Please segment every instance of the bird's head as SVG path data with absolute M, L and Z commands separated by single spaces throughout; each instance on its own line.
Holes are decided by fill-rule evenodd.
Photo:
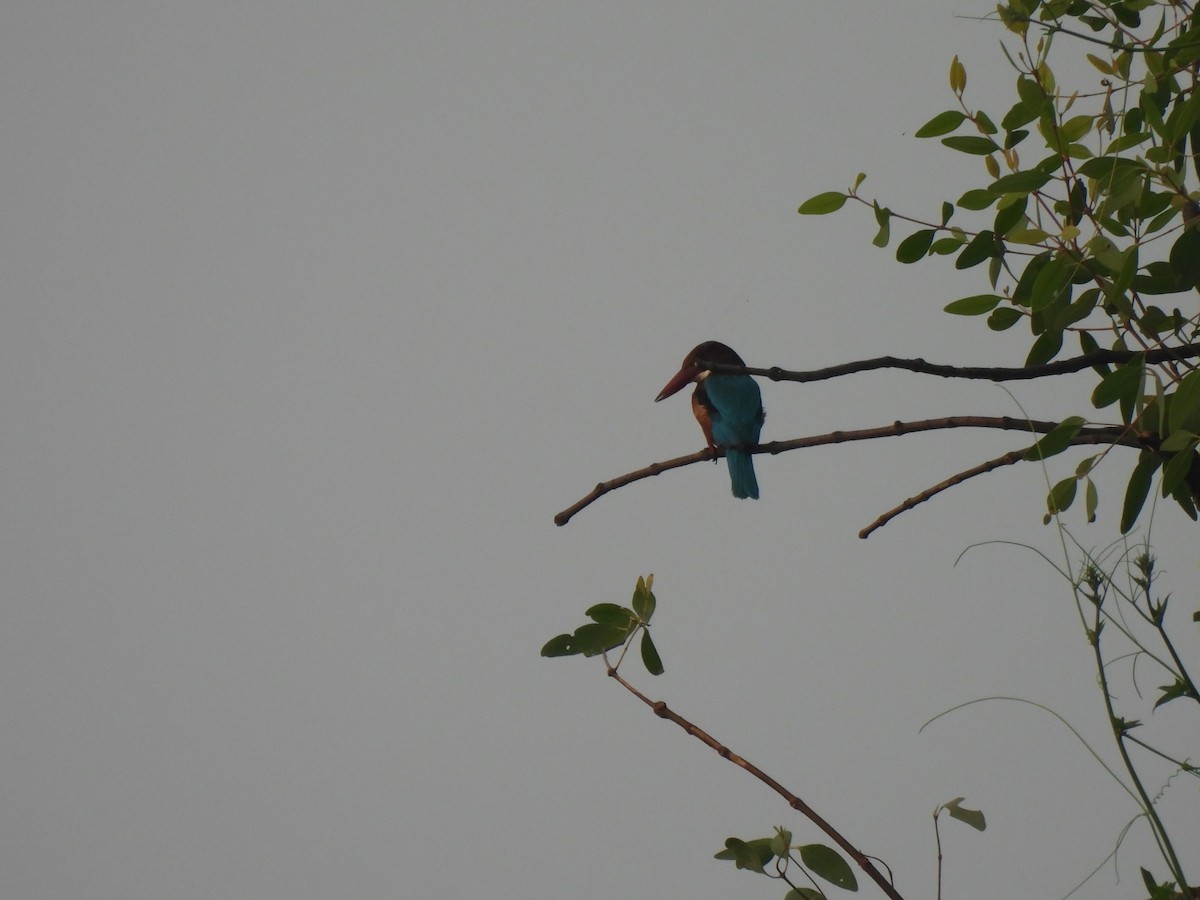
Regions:
M 726 365 L 745 365 L 739 355 L 725 344 L 715 341 L 707 341 L 697 346 L 687 354 L 679 371 L 671 379 L 655 398 L 656 402 L 674 394 L 690 383 L 701 381 L 710 374 L 709 365 L 713 364 Z

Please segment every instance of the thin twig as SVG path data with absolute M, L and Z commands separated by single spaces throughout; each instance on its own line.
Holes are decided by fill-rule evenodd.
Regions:
M 652 700 L 619 675 L 614 667 L 608 666 L 608 674 L 649 707 L 661 718 L 674 722 L 686 732 L 717 752 L 720 756 L 740 767 L 768 786 L 785 800 L 789 806 L 805 816 L 842 848 L 881 889 L 891 900 L 904 900 L 891 883 L 873 864 L 871 860 L 802 800 L 765 772 L 731 750 L 694 724 L 670 709 L 665 702 Z
M 930 499 L 937 494 L 969 479 L 1005 466 L 1014 464 L 1027 458 L 1028 450 L 1023 449 L 1009 452 L 958 473 L 906 500 L 901 504 L 885 513 L 858 533 L 859 538 L 865 539 L 878 529 L 899 515 Z M 1071 443 L 1075 445 L 1102 443 L 1117 443 L 1110 434 L 1093 432 L 1079 435 Z M 1132 446 L 1141 446 L 1141 443 L 1133 443 Z
M 1004 466 L 1013 464 L 1025 458 L 1027 450 L 1020 450 L 1009 452 L 959 473 L 909 498 L 899 505 L 883 514 L 868 526 L 860 531 L 858 535 L 861 539 L 866 539 L 876 530 L 880 528 L 899 515 L 930 499 L 937 494 L 971 478 Z

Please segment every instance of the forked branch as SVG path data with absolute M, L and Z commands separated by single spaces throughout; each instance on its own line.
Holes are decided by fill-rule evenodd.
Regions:
M 887 426 L 849 431 L 836 431 L 826 434 L 765 443 L 749 450 L 753 454 L 774 454 L 817 446 L 874 439 L 928 431 L 962 428 L 989 428 L 1046 435 L 1058 426 L 1060 422 L 1020 419 L 1011 417 L 951 416 L 942 418 L 907 422 L 897 421 Z M 723 450 L 706 448 L 695 453 L 656 463 L 598 484 L 584 497 L 554 517 L 555 525 L 566 525 L 573 516 L 606 494 L 636 481 L 699 462 L 715 460 L 725 455 Z M 1026 450 L 1011 452 L 959 474 L 909 499 L 860 532 L 863 538 L 896 516 L 954 485 L 980 474 L 1024 459 Z M 1069 443 L 1074 444 L 1113 444 L 1140 448 L 1146 445 L 1144 439 L 1126 427 L 1116 426 L 1083 427 Z

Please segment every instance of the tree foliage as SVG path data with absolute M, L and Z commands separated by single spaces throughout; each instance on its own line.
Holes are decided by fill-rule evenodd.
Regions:
M 1122 534 L 1132 529 L 1155 488 L 1196 520 L 1200 496 L 1200 216 L 1200 14 L 1179 0 L 1010 0 L 997 6 L 997 16 L 1012 37 L 1004 52 L 1016 76 L 1012 106 L 988 113 L 969 104 L 967 65 L 956 56 L 949 65 L 949 86 L 955 105 L 927 119 L 915 136 L 982 161 L 980 181 L 928 218 L 897 212 L 862 193 L 863 174 L 845 191 L 823 191 L 800 205 L 802 215 L 830 215 L 854 201 L 873 210 L 876 247 L 891 246 L 895 227 L 907 232 L 895 244 L 895 260 L 906 265 L 945 256 L 958 269 L 978 269 L 984 281 L 979 292 L 945 303 L 948 314 L 981 318 L 992 331 L 1028 328 L 1029 346 L 1020 368 L 962 368 L 884 357 L 807 372 L 714 366 L 783 381 L 813 381 L 877 368 L 900 368 L 941 377 L 1031 379 L 1089 370 L 1095 375 L 1086 406 L 1056 421 L 1032 422 L 984 417 L 953 417 L 774 442 L 752 452 L 780 452 L 830 443 L 957 427 L 1020 429 L 1040 435 L 1032 445 L 953 476 L 881 517 L 865 534 L 903 510 L 982 471 L 1024 460 L 1038 462 L 1081 444 L 1099 447 L 1048 492 L 1046 521 L 1057 523 L 1065 557 L 1061 565 L 1038 553 L 1066 581 L 1088 644 L 1120 767 L 1109 767 L 1091 746 L 1087 749 L 1132 798 L 1138 811 L 1125 830 L 1141 822 L 1150 829 L 1159 857 L 1140 872 L 1151 900 L 1200 896 L 1184 869 L 1194 863 L 1194 840 L 1181 839 L 1158 815 L 1158 802 L 1174 779 L 1200 779 L 1200 770 L 1183 749 L 1167 747 L 1139 716 L 1169 704 L 1196 714 L 1200 691 L 1186 664 L 1195 634 L 1173 635 L 1166 618 L 1170 597 L 1158 588 L 1156 562 L 1148 547 L 1123 540 L 1096 554 L 1074 543 L 1058 515 L 1081 499 L 1090 522 L 1099 502 L 1091 474 L 1101 462 L 1134 449 L 1120 520 Z M 902 898 L 888 865 L 859 848 L 783 784 L 659 700 L 649 699 L 617 671 L 639 636 L 643 664 L 653 676 L 664 670 L 649 633 L 656 602 L 649 577 L 638 580 L 630 607 L 604 602 L 586 610 L 591 621 L 544 644 L 543 656 L 602 656 L 608 674 L 654 711 L 770 787 L 834 844 L 794 842 L 791 830 L 777 825 L 772 836 L 728 839 L 716 858 L 787 884 L 786 900 L 824 898 L 825 884 L 853 892 L 860 887 L 851 862 L 890 899 Z M 554 519 L 560 526 L 598 497 L 645 477 L 722 454 L 708 448 L 601 483 Z M 984 831 L 986 816 L 957 798 L 936 805 L 934 817 L 939 898 L 942 868 L 940 815 Z M 1095 73 L 1082 84 L 1063 87 L 1051 66 L 1052 50 L 1069 41 Z M 1153 698 L 1132 671 L 1133 691 L 1116 689 L 1114 663 L 1131 659 L 1163 678 Z M 1030 701 L 1020 701 L 1049 712 L 1083 742 L 1066 717 Z M 607 654 L 623 647 L 615 663 Z
M 886 247 L 897 222 L 913 229 L 896 245 L 895 258 L 904 265 L 944 256 L 958 269 L 981 269 L 984 291 L 948 302 L 947 313 L 981 317 L 992 331 L 1028 328 L 1027 367 L 1042 366 L 1078 346 L 1084 355 L 1106 348 L 1133 353 L 1125 362 L 1095 365 L 1091 407 L 1117 417 L 1142 446 L 1129 478 L 1121 518 L 1122 532 L 1132 528 L 1158 474 L 1160 491 L 1196 520 L 1200 483 L 1200 372 L 1188 358 L 1154 359 L 1154 351 L 1194 347 L 1200 330 L 1200 219 L 1200 20 L 1188 4 L 1155 0 L 1016 0 L 997 6 L 999 18 L 1015 38 L 1004 51 L 1015 75 L 1013 104 L 991 112 L 971 106 L 966 65 L 955 56 L 948 75 L 954 106 L 931 117 L 915 134 L 982 161 L 980 182 L 954 200 L 942 200 L 936 219 L 900 214 L 861 193 L 863 174 L 845 192 L 822 192 L 800 206 L 802 214 L 828 214 L 852 200 L 871 206 L 878 226 L 875 243 Z M 1073 475 L 1053 487 L 1047 502 L 1051 513 L 1065 510 L 1081 495 L 1091 518 L 1098 498 L 1089 473 L 1109 453 L 1106 447 L 1084 461 Z M 1095 77 L 1067 87 L 1056 78 L 1051 53 L 1066 40 L 1082 47 Z M 1064 431 L 1041 442 L 1063 449 L 1062 435 L 1087 421 L 1083 408 L 1064 422 Z

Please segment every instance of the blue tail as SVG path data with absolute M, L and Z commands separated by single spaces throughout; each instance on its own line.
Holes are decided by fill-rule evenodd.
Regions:
M 753 456 L 745 451 L 731 448 L 726 451 L 727 462 L 730 475 L 733 497 L 759 499 L 759 490 L 753 466 Z

